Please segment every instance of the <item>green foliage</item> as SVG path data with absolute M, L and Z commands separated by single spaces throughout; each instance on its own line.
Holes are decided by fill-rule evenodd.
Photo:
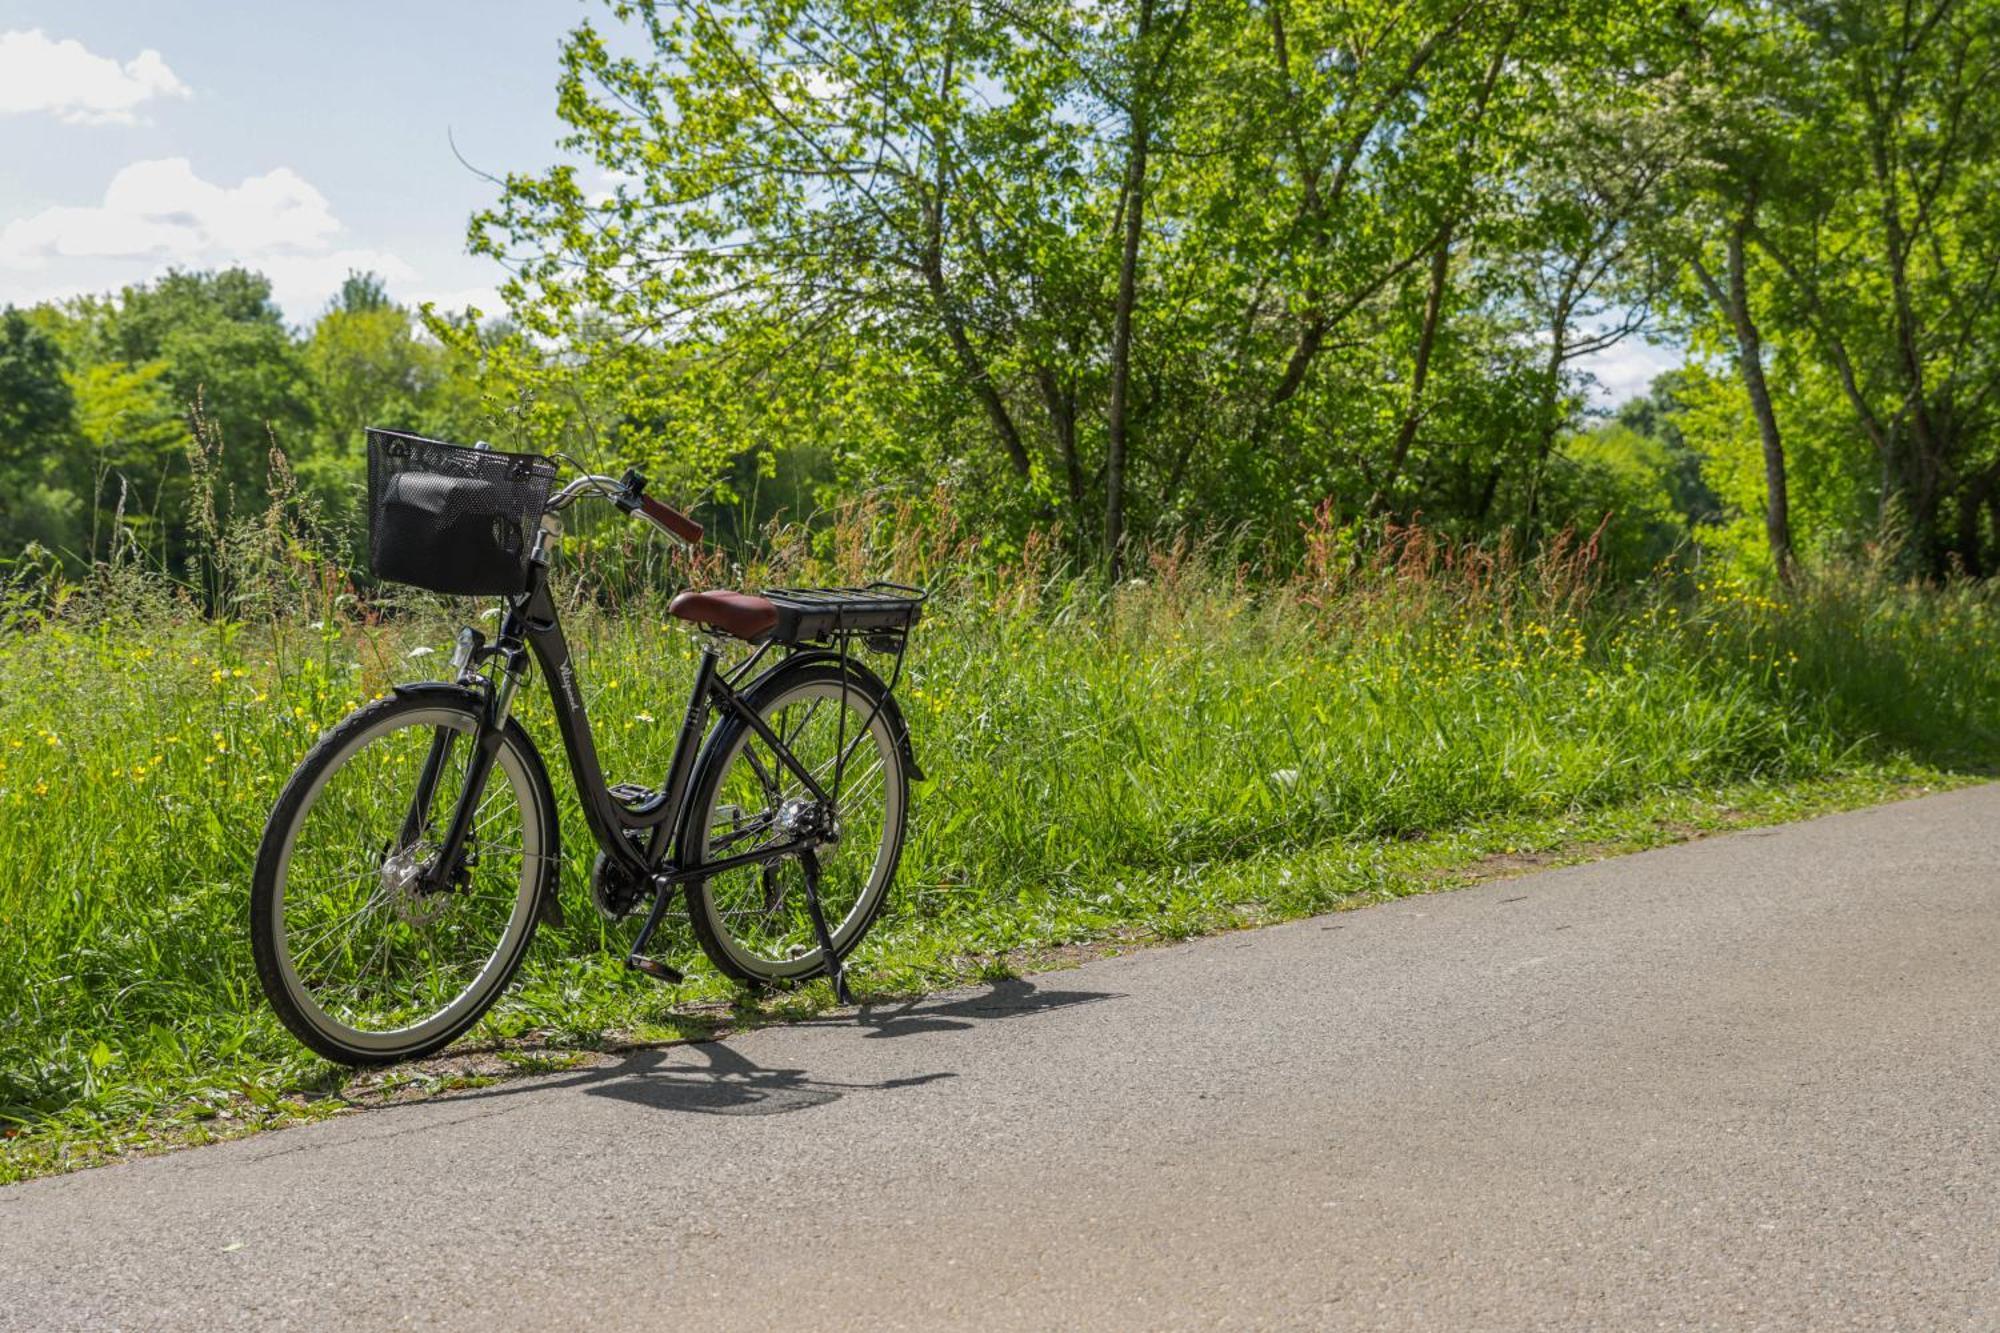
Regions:
M 617 40 L 585 23 L 565 46 L 559 109 L 574 131 L 566 144 L 610 184 L 598 189 L 574 163 L 509 180 L 500 204 L 474 221 L 473 246 L 516 265 L 508 300 L 531 330 L 614 362 L 625 415 L 708 456 L 827 445 L 838 478 L 926 489 L 947 476 L 1015 542 L 1030 524 L 1060 522 L 1081 550 L 1122 510 L 1142 529 L 1245 526 L 1287 542 L 1320 500 L 1480 527 L 1522 509 L 1556 530 L 1542 479 L 1580 398 L 1575 359 L 1620 335 L 1600 328 L 1637 181 L 1618 179 L 1614 110 L 1652 6 L 1622 7 L 1615 21 L 1562 4 L 1390 6 L 1034 3 L 1009 9 L 762 0 L 720 8 L 613 4 Z M 1563 168 L 1587 155 L 1604 167 L 1580 185 Z M 1598 109 L 1591 133 L 1558 134 L 1587 105 Z
M 2000 344 L 1993 145 L 2000 142 L 2000 0 L 1965 0 L 1897 13 L 1854 0 L 1805 7 L 1519 0 L 1226 4 L 1205 0 L 1034 0 L 1007 7 L 850 0 L 611 0 L 563 44 L 554 92 L 568 132 L 557 165 L 508 175 L 468 242 L 507 266 L 507 321 L 397 307 L 376 277 L 354 273 L 309 328 L 287 330 L 255 273 L 176 273 L 116 295 L 28 313 L 59 350 L 77 415 L 0 480 L 8 551 L 36 534 L 70 551 L 138 548 L 175 570 L 195 551 L 189 524 L 254 492 L 273 443 L 323 511 L 353 513 L 362 426 L 376 422 L 644 468 L 739 547 L 772 520 L 880 487 L 913 497 L 947 483 L 1001 557 L 1050 532 L 1073 562 L 1116 561 L 1127 535 L 1223 534 L 1282 571 L 1322 502 L 1361 525 L 1410 522 L 1528 548 L 1611 517 L 1603 547 L 1623 573 L 1692 537 L 1710 558 L 1783 573 L 1772 543 L 1814 560 L 1888 543 L 1924 577 L 2000 569 L 2000 461 L 1991 348 Z M 1643 332 L 1683 340 L 1691 357 L 1621 436 L 1590 421 L 1589 358 Z M 201 486 L 183 460 L 197 402 L 207 438 Z
M 64 358 L 55 340 L 24 313 L 11 306 L 0 311 L 0 554 L 34 544 L 52 548 L 74 547 L 77 537 L 77 517 L 81 508 L 76 451 L 76 397 L 67 379 Z

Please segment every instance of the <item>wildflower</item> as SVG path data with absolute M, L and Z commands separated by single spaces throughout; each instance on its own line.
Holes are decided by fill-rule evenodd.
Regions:
M 407 655 L 411 658 L 420 658 L 433 655 L 434 649 L 428 646 L 421 645 L 412 649 Z
M 641 711 L 633 716 L 636 721 L 649 724 L 654 722 L 655 718 L 649 713 Z

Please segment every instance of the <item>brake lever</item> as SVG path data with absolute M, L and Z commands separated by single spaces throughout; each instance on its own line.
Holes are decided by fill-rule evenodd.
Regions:
M 619 509 L 628 514 L 640 511 L 647 479 L 635 468 L 628 468 L 620 482 L 617 492 L 611 497 L 614 503 Z

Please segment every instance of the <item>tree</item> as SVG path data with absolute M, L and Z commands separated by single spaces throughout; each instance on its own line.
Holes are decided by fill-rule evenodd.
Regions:
M 31 541 L 74 551 L 77 547 L 74 436 L 74 397 L 64 377 L 65 363 L 56 341 L 12 305 L 0 311 L 0 550 L 10 550 Z
M 1935 577 L 1955 566 L 1976 573 L 1992 568 L 1999 541 L 2000 455 L 1994 448 L 1993 347 L 2000 330 L 2000 206 L 1994 203 L 1994 148 L 2000 145 L 2000 103 L 1991 90 L 2000 65 L 2000 7 L 1983 0 L 1944 0 L 1888 8 L 1853 0 L 1792 0 L 1769 6 L 1745 2 L 1685 16 L 1678 33 L 1690 49 L 1693 73 L 1681 109 L 1694 141 L 1694 198 L 1709 222 L 1709 248 L 1722 256 L 1694 270 L 1702 292 L 1722 320 L 1765 444 L 1769 524 L 1773 545 L 1788 533 L 1780 395 L 1764 379 L 1771 350 L 1797 357 L 1808 375 L 1823 367 L 1847 403 L 1850 438 L 1876 456 L 1883 530 L 1898 537 L 1910 569 Z
M 510 303 L 536 336 L 572 342 L 592 322 L 612 335 L 590 346 L 619 359 L 634 417 L 671 418 L 682 433 L 706 429 L 681 411 L 728 395 L 691 386 L 720 377 L 736 397 L 798 394 L 796 363 L 868 367 L 841 397 L 866 421 L 912 409 L 931 444 L 921 466 L 969 479 L 1003 516 L 1070 519 L 1071 534 L 1113 558 L 1127 530 L 1185 516 L 1195 494 L 1205 523 L 1247 519 L 1283 531 L 1329 488 L 1397 489 L 1427 413 L 1456 242 L 1520 181 L 1508 174 L 1523 118 L 1553 87 L 1531 64 L 1598 43 L 1580 10 L 1555 1 L 1413 0 L 1412 4 L 1069 2 L 862 5 L 851 0 L 752 0 L 721 8 L 683 3 L 611 6 L 651 47 L 644 59 L 621 54 L 588 23 L 566 43 L 560 105 L 576 149 L 613 183 L 594 193 L 574 167 L 508 179 L 500 204 L 474 221 L 473 245 L 511 265 Z M 1388 316 L 1412 280 L 1430 283 L 1420 363 L 1381 458 L 1349 450 L 1386 365 L 1411 360 Z M 938 393 L 950 394 L 987 426 L 976 452 L 967 442 Z

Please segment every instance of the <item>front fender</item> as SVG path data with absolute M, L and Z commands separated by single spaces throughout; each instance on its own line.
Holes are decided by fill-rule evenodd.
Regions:
M 484 700 L 478 692 L 467 687 L 450 682 L 434 681 L 399 683 L 392 686 L 392 692 L 401 697 L 421 697 L 428 696 L 442 700 L 444 696 L 451 696 L 455 702 L 469 702 L 483 706 Z

